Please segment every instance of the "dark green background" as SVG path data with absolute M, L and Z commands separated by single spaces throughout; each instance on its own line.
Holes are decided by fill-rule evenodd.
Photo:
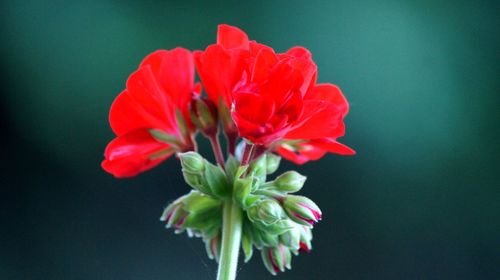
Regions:
M 181 47 L 201 49 L 214 42 L 217 23 L 228 23 L 241 27 L 253 38 L 282 51 L 294 45 L 303 45 L 311 50 L 319 68 L 319 81 L 339 84 L 350 102 L 351 110 L 347 118 L 347 135 L 341 140 L 358 151 L 355 157 L 327 156 L 320 161 L 297 167 L 286 163 L 280 170 L 295 168 L 310 177 L 302 193 L 314 199 L 322 207 L 324 219 L 315 229 L 314 251 L 293 259 L 293 269 L 273 279 L 494 279 L 500 276 L 500 178 L 499 17 L 500 5 L 495 1 L 244 1 L 226 2 L 102 1 L 66 1 L 2 1 L 0 12 L 2 72 L 1 78 L 1 170 L 0 279 L 214 279 L 216 265 L 206 257 L 202 243 L 164 229 L 158 219 L 166 203 L 189 190 L 182 181 L 178 162 L 172 159 L 154 170 L 132 179 L 117 180 L 100 169 L 103 150 L 113 136 L 107 121 L 109 106 L 143 57 L 154 50 Z M 257 254 L 249 264 L 240 264 L 239 279 L 271 279 Z

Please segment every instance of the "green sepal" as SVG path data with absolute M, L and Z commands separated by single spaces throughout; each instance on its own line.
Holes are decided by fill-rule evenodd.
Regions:
M 229 193 L 229 188 L 227 180 L 225 173 L 221 169 L 221 168 L 212 164 L 207 162 L 205 166 L 205 170 L 204 175 L 209 188 L 214 195 L 218 197 L 223 198 L 227 197 Z
M 181 144 L 177 136 L 171 135 L 161 130 L 157 129 L 149 129 L 149 133 L 158 141 L 172 145 L 179 147 L 181 146 Z
M 248 224 L 244 224 L 243 229 L 243 231 L 241 243 L 245 258 L 244 259 L 244 263 L 248 262 L 251 258 L 253 254 L 253 249 L 251 232 L 248 228 L 248 226 L 252 226 L 247 223 Z
M 250 164 L 249 170 L 253 177 L 258 178 L 259 182 L 264 183 L 266 180 L 267 171 L 266 164 L 266 154 L 264 154 Z
M 271 249 L 269 248 L 265 248 L 261 250 L 261 257 L 266 268 L 273 276 L 277 275 L 276 271 L 275 271 L 271 261 L 270 258 L 270 254 L 269 254 Z
M 246 201 L 246 200 L 251 191 L 253 182 L 253 178 L 249 176 L 245 178 L 238 178 L 234 181 L 233 190 L 233 200 L 239 204 L 241 208 L 245 209 L 247 208 Z

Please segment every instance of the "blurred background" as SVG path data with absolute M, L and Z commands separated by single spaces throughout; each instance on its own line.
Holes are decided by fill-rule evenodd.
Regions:
M 190 49 L 202 49 L 215 41 L 217 23 L 227 23 L 240 27 L 253 38 L 282 52 L 295 44 L 310 48 L 319 68 L 319 82 L 333 82 L 342 88 L 351 105 L 347 120 L 347 135 L 340 140 L 358 151 L 355 157 L 329 156 L 298 168 L 286 162 L 279 170 L 295 168 L 309 177 L 302 193 L 314 199 L 323 210 L 324 220 L 315 227 L 314 251 L 293 258 L 293 269 L 274 278 L 265 270 L 257 253 L 248 264 L 239 264 L 239 279 L 498 279 L 500 275 L 500 168 L 499 1 L 272 1 L 193 2 L 187 1 L 4 1 L 0 4 L 2 83 L 0 108 L 1 148 L 0 182 L 2 191 L 0 237 L 0 279 L 215 279 L 216 264 L 207 258 L 202 242 L 164 229 L 158 218 L 166 204 L 190 189 L 182 181 L 178 162 L 172 159 L 153 170 L 131 179 L 117 180 L 99 168 L 104 148 L 113 137 L 107 118 L 110 105 L 143 57 L 155 50 L 183 46 Z

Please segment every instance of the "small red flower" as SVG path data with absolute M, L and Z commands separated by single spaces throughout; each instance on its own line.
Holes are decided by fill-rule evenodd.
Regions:
M 193 149 L 192 133 L 194 129 L 189 120 L 189 104 L 193 95 L 200 94 L 201 86 L 194 84 L 194 63 L 191 51 L 181 48 L 170 50 L 159 50 L 149 55 L 143 60 L 138 69 L 127 80 L 126 89 L 118 95 L 112 105 L 109 118 L 111 127 L 117 138 L 110 142 L 105 151 L 105 159 L 102 163 L 103 168 L 117 177 L 127 177 L 134 176 L 157 165 L 174 153 Z
M 277 152 L 285 158 L 298 164 L 302 164 L 310 160 L 316 160 L 320 158 L 328 152 L 344 155 L 352 155 L 356 152 L 348 147 L 336 141 L 336 139 L 344 135 L 345 129 L 343 118 L 347 115 L 349 108 L 348 103 L 341 91 L 337 86 L 330 84 L 318 84 L 311 88 L 304 98 L 304 113 L 293 128 L 285 135 L 282 144 L 277 148 Z

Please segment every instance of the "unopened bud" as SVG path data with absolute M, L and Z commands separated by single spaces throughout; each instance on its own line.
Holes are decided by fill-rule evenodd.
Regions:
M 311 241 L 312 239 L 312 232 L 310 228 L 306 226 L 299 226 L 300 234 L 299 252 L 310 252 L 312 249 Z
M 266 172 L 267 174 L 271 174 L 275 172 L 279 167 L 280 161 L 281 161 L 281 157 L 277 155 L 271 153 L 267 153 L 266 156 Z
M 169 228 L 173 227 L 177 230 L 180 231 L 183 229 L 183 225 L 189 213 L 186 211 L 182 209 L 182 205 L 179 201 L 175 201 L 175 202 L 171 204 L 164 210 L 163 214 L 160 218 L 160 220 L 166 223 L 166 227 Z
M 295 223 L 294 227 L 280 235 L 280 241 L 286 246 L 292 250 L 290 251 L 297 252 L 300 248 L 300 244 L 301 232 L 300 227 L 304 227 L 302 225 L 296 224 Z
M 277 235 L 281 234 L 286 231 L 292 227 L 291 222 L 288 218 L 285 212 L 279 203 L 272 199 L 265 199 L 256 203 L 247 210 L 248 219 L 264 231 L 271 234 Z
M 317 205 L 311 200 L 306 197 L 302 196 L 290 195 L 284 196 L 283 206 L 289 217 L 294 221 L 300 224 L 305 225 L 311 227 L 320 220 L 322 215 L 321 211 Z
M 267 169 L 266 164 L 266 155 L 264 154 L 250 164 L 249 170 L 253 175 L 256 178 L 261 182 L 264 183 L 266 180 Z
M 186 152 L 184 153 L 180 153 L 179 156 L 181 162 L 182 168 L 186 171 L 190 173 L 196 174 L 204 172 L 205 168 L 205 161 L 202 156 L 195 152 Z
M 219 262 L 220 257 L 221 245 L 222 242 L 220 234 L 214 237 L 204 240 L 208 257 L 211 259 L 215 259 L 217 263 L 218 262 Z
M 299 191 L 303 186 L 305 182 L 306 177 L 295 171 L 288 171 L 278 176 L 274 181 L 265 184 L 267 188 L 275 189 L 279 191 L 289 193 L 293 193 Z
M 291 254 L 289 249 L 282 244 L 280 244 L 276 247 L 272 247 L 263 249 L 261 255 L 265 266 L 272 275 L 276 275 L 279 271 L 284 272 L 286 268 L 291 270 Z
M 204 175 L 207 163 L 198 153 L 194 152 L 179 153 L 179 157 L 181 162 L 183 176 L 187 184 L 196 190 L 209 195 L 213 195 L 212 194 L 211 190 L 207 183 Z
M 204 98 L 199 97 L 195 97 L 190 104 L 190 117 L 193 124 L 206 136 L 212 136 L 217 134 L 218 130 L 218 118 L 217 109 L 215 105 L 211 100 Z

